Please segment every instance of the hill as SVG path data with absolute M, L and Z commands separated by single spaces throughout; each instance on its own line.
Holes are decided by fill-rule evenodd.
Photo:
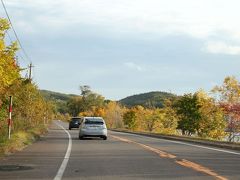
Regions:
M 144 93 L 141 94 L 130 96 L 120 100 L 119 102 L 124 105 L 128 107 L 132 107 L 138 105 L 140 105 L 144 107 L 159 107 L 159 108 L 163 107 L 164 100 L 168 98 L 173 98 L 177 96 L 175 95 L 170 93 L 157 91 L 152 92 Z
M 72 97 L 79 96 L 77 95 L 71 94 L 67 94 L 56 92 L 51 91 L 47 90 L 40 90 L 40 92 L 43 96 L 45 98 L 48 100 L 56 100 L 67 101 Z
M 68 112 L 67 107 L 67 102 L 73 97 L 75 97 L 79 95 L 67 94 L 56 92 L 45 90 L 40 90 L 41 95 L 46 99 L 46 100 L 51 101 L 56 105 L 56 110 L 61 113 L 66 113 Z
M 126 106 L 127 107 L 132 107 L 138 105 L 140 105 L 144 107 L 159 107 L 159 108 L 163 107 L 164 100 L 168 98 L 174 98 L 177 96 L 175 95 L 170 93 L 157 91 L 152 92 L 144 93 L 127 97 L 119 101 L 121 104 Z M 68 112 L 69 111 L 67 108 L 67 102 L 73 97 L 77 97 L 78 95 L 71 94 L 67 94 L 56 92 L 45 90 L 40 90 L 40 92 L 45 99 L 49 101 L 51 101 L 55 104 L 57 112 L 63 113 L 63 114 Z

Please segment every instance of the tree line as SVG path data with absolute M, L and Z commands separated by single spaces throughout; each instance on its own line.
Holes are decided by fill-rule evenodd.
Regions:
M 192 136 L 203 138 L 219 140 L 226 139 L 227 135 L 229 141 L 234 141 L 234 137 L 240 132 L 240 84 L 235 77 L 226 77 L 222 85 L 214 87 L 209 94 L 202 90 L 192 93 L 185 94 L 181 96 L 175 96 L 165 99 L 164 104 L 162 108 L 151 106 L 153 107 L 145 107 L 138 105 L 129 108 L 122 105 L 119 102 L 106 100 L 104 97 L 96 93 L 92 92 L 89 86 L 80 86 L 81 96 L 71 98 L 67 104 L 68 109 L 71 116 L 100 116 L 104 117 L 109 128 L 123 128 L 135 131 L 153 132 L 166 134 Z

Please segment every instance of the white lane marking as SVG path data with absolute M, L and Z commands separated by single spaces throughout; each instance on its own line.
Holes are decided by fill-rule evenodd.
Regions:
M 120 132 L 116 132 L 118 133 L 127 134 L 131 134 L 133 136 L 141 137 L 143 136 L 147 138 L 147 139 L 151 139 L 164 141 L 173 143 L 178 144 L 186 145 L 188 146 L 197 147 L 199 148 L 211 150 L 221 152 L 232 154 L 236 155 L 240 155 L 240 153 L 232 151 L 226 150 L 215 148 L 208 147 L 206 146 L 196 145 L 188 143 L 178 141 L 170 140 L 163 139 L 159 138 L 149 137 L 142 135 L 128 133 Z
M 58 126 L 64 130 L 68 135 L 69 141 L 67 150 L 63 161 L 62 162 L 62 163 L 54 179 L 55 180 L 61 180 L 65 170 L 68 163 L 68 161 L 70 157 L 72 146 L 72 139 L 70 133 L 66 130 L 65 129 L 62 125 L 57 124 L 59 123 L 54 123 Z

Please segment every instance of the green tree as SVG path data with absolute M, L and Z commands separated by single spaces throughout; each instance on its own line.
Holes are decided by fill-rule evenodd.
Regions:
M 92 92 L 87 95 L 82 97 L 82 103 L 81 108 L 83 109 L 80 109 L 84 112 L 85 111 L 93 110 L 95 108 L 103 107 L 104 103 L 104 97 L 98 94 Z
M 84 86 L 80 86 L 81 94 L 83 97 L 87 96 L 92 93 L 90 86 L 86 85 L 82 85 Z
M 104 107 L 104 97 L 98 94 L 91 91 L 89 86 L 80 86 L 81 92 L 81 96 L 72 98 L 67 102 L 68 110 L 69 108 L 69 113 L 74 116 L 78 116 L 80 114 L 87 114 L 92 116 L 97 113 L 95 112 L 99 110 Z
M 78 116 L 79 112 L 81 112 L 83 108 L 82 107 L 82 97 L 72 97 L 69 101 L 68 99 L 67 105 L 69 113 L 73 116 Z
M 123 116 L 123 121 L 125 125 L 126 125 L 128 129 L 134 130 L 136 128 L 137 124 L 137 118 L 136 114 L 134 110 L 130 110 L 126 112 L 125 112 Z
M 179 119 L 178 124 L 178 129 L 180 129 L 182 130 L 182 134 L 186 134 L 190 135 L 196 133 L 199 127 L 199 122 L 201 118 L 201 115 L 199 111 L 200 106 L 198 103 L 198 98 L 196 94 L 185 94 L 185 95 L 181 97 L 175 102 L 174 107 L 178 116 Z

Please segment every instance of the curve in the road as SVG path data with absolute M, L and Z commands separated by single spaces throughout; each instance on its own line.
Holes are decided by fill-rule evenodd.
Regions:
M 173 143 L 178 144 L 189 146 L 200 148 L 205 149 L 216 151 L 221 152 L 227 153 L 229 154 L 240 155 L 240 153 L 238 152 L 233 151 L 229 150 L 221 149 L 219 148 L 209 147 L 202 145 L 198 145 L 185 142 L 173 140 L 162 139 L 161 137 L 161 141 L 169 142 Z M 127 132 L 130 134 L 137 137 L 140 137 L 141 135 L 133 133 L 131 133 Z M 145 138 L 150 139 L 157 139 L 153 137 L 144 136 Z M 117 133 L 124 134 L 126 133 L 119 132 Z

